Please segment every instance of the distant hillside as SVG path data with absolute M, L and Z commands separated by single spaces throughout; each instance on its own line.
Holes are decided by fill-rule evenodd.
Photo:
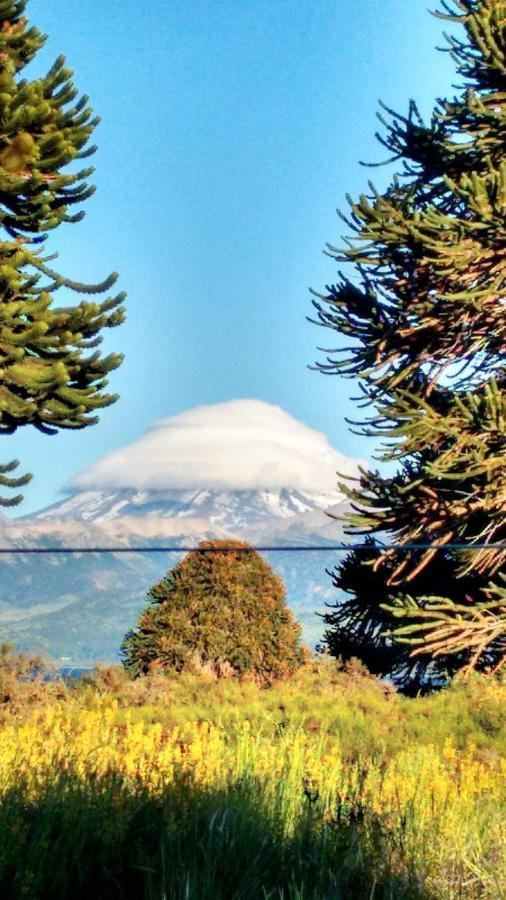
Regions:
M 296 490 L 250 491 L 139 491 L 133 490 L 79 492 L 31 517 L 0 521 L 1 547 L 106 547 L 126 548 L 194 545 L 207 538 L 240 538 L 254 544 L 279 547 L 335 544 L 343 539 L 342 526 L 325 513 L 341 514 L 345 507 L 341 494 L 315 495 Z M 62 555 L 0 555 L 0 637 L 27 651 L 42 651 L 54 658 L 83 664 L 116 659 L 119 645 L 126 630 L 133 625 L 144 603 L 147 589 L 181 558 L 181 553 L 115 553 Z M 272 551 L 264 554 L 286 584 L 288 602 L 303 626 L 305 641 L 313 645 L 321 636 L 321 622 L 314 612 L 336 595 L 325 571 L 337 562 L 338 554 Z

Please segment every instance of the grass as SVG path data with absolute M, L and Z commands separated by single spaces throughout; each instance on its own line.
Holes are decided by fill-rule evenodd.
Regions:
M 129 683 L 117 669 L 102 668 L 94 680 L 76 688 L 50 685 L 6 705 L 0 733 L 0 896 L 5 900 L 24 898 L 215 900 L 387 900 L 498 900 L 506 895 L 506 734 L 505 717 L 506 683 L 482 677 L 419 699 L 405 699 L 357 667 L 347 671 L 323 662 L 308 664 L 296 678 L 267 689 L 235 681 L 205 681 L 189 674 L 167 679 L 159 675 Z

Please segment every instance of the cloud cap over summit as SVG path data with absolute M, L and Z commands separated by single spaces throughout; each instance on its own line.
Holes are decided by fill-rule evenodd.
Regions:
M 237 399 L 217 404 L 200 406 L 155 422 L 143 437 L 104 456 L 75 476 L 69 484 L 70 489 L 93 490 L 128 488 L 151 490 L 214 488 L 226 490 L 244 490 L 293 488 L 314 493 L 335 492 L 337 484 L 336 472 L 355 474 L 358 461 L 344 456 L 332 447 L 325 435 L 304 425 L 278 406 L 254 399 Z

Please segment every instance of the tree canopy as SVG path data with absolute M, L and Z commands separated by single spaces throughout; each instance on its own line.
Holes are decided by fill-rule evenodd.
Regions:
M 115 401 L 116 395 L 107 392 L 107 375 L 121 363 L 121 356 L 113 353 L 103 357 L 97 349 L 103 329 L 118 325 L 123 319 L 123 294 L 73 305 L 54 306 L 54 293 L 64 287 L 80 294 L 98 295 L 108 292 L 118 277 L 115 272 L 99 284 L 81 284 L 58 273 L 51 264 L 57 254 L 46 255 L 45 244 L 49 232 L 64 223 L 80 222 L 85 212 L 74 210 L 95 192 L 87 181 L 94 169 L 80 164 L 97 149 L 88 142 L 99 120 L 94 116 L 86 95 L 79 97 L 63 55 L 58 58 L 45 76 L 29 81 L 22 75 L 47 38 L 24 17 L 25 0 L 0 0 L 0 228 L 4 231 L 0 243 L 0 434 L 9 434 L 28 424 L 51 436 L 61 429 L 81 429 L 97 422 L 96 411 Z M 0 487 L 17 487 L 27 482 L 30 476 L 14 477 L 10 474 L 17 466 L 17 460 L 0 467 Z M 14 505 L 21 497 L 0 497 L 0 505 Z M 77 160 L 72 172 L 65 170 Z
M 359 378 L 365 419 L 351 424 L 360 432 L 381 441 L 378 460 L 397 464 L 393 476 L 365 469 L 356 483 L 341 485 L 353 505 L 347 528 L 353 535 L 367 535 L 367 549 L 351 555 L 334 574 L 335 585 L 348 593 L 327 615 L 327 643 L 333 654 L 361 655 L 372 670 L 393 675 L 406 686 L 471 667 L 488 670 L 502 665 L 506 646 L 506 405 L 505 213 L 506 207 L 506 3 L 502 0 L 455 0 L 435 14 L 459 27 L 446 41 L 460 80 L 456 97 L 438 100 L 428 123 L 411 100 L 406 116 L 382 106 L 380 140 L 398 171 L 382 193 L 369 182 L 369 191 L 354 202 L 345 220 L 351 232 L 344 248 L 328 247 L 329 254 L 339 262 L 353 265 L 353 275 L 340 271 L 339 280 L 314 300 L 318 323 L 346 338 L 318 367 L 322 372 Z M 403 546 L 404 550 L 384 549 L 386 541 Z
M 190 552 L 149 590 L 147 607 L 140 615 L 137 627 L 126 634 L 122 647 L 124 665 L 134 675 L 146 674 L 154 667 L 167 671 L 206 667 L 217 673 L 251 675 L 262 681 L 291 675 L 301 662 L 300 629 L 286 603 L 283 583 L 261 556 L 243 541 L 203 541 L 198 549 Z

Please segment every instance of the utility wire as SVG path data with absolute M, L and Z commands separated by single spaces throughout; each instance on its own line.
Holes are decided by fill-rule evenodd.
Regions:
M 202 553 L 221 552 L 317 552 L 384 551 L 391 550 L 404 552 L 415 551 L 435 551 L 444 550 L 469 551 L 485 549 L 490 550 L 506 550 L 506 543 L 472 544 L 459 543 L 431 544 L 422 543 L 398 544 L 393 543 L 372 545 L 368 544 L 347 544 L 343 543 L 334 545 L 320 545 L 284 546 L 269 545 L 261 546 L 177 546 L 173 545 L 161 547 L 142 546 L 138 547 L 30 547 L 26 548 L 16 547 L 8 548 L 0 546 L 0 554 L 71 554 L 80 553 L 84 554 L 99 553 L 165 553 L 198 552 Z

